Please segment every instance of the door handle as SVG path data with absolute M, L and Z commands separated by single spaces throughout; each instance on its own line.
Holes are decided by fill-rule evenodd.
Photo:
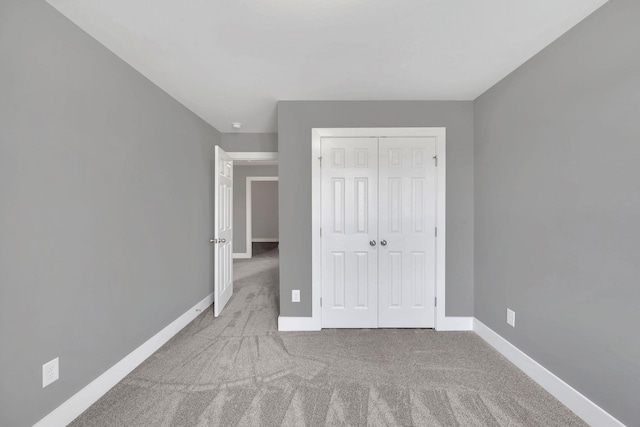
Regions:
M 222 238 L 220 240 L 219 238 L 219 243 L 225 243 L 226 241 L 226 239 Z
M 386 246 L 387 245 L 387 241 L 386 240 L 383 240 L 379 243 L 383 246 Z
M 218 240 L 216 239 L 210 239 L 210 243 L 216 244 L 217 242 L 218 244 Z
M 375 240 L 371 240 L 369 243 L 371 247 L 372 245 L 372 247 L 376 246 L 376 242 Z

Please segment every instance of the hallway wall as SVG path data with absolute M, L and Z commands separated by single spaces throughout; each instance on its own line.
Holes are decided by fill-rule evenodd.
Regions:
M 278 239 L 279 234 L 278 213 L 278 181 L 256 181 L 252 183 L 252 202 L 252 239 Z

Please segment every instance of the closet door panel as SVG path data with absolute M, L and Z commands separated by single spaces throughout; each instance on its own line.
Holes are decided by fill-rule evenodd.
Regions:
M 435 248 L 436 168 L 434 158 L 436 151 L 436 139 L 427 137 L 422 138 L 409 137 L 405 138 L 379 138 L 379 216 L 378 233 L 381 244 L 379 251 L 379 327 L 434 327 L 435 309 Z
M 322 179 L 322 328 L 375 328 L 378 323 L 377 287 L 378 283 L 377 237 L 378 209 L 378 146 L 376 138 L 322 138 Z

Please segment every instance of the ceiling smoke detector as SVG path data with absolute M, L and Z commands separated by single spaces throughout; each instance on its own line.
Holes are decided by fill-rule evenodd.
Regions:
M 240 130 L 242 126 L 243 125 L 239 122 L 233 122 L 231 125 L 233 129 L 238 130 Z

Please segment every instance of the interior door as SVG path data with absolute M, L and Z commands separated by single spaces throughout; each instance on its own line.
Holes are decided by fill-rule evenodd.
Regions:
M 436 243 L 435 232 L 436 192 L 436 168 L 434 158 L 436 154 L 436 137 L 379 138 L 379 237 L 380 241 L 379 256 L 379 327 L 435 327 L 435 279 Z
M 375 328 L 378 324 L 377 290 L 378 282 L 377 242 L 378 204 L 377 196 L 378 176 L 378 149 L 377 138 L 323 138 L 321 150 L 322 191 L 322 274 L 323 278 L 322 293 L 322 326 L 326 328 Z
M 218 146 L 215 146 L 215 162 L 216 168 L 214 182 L 215 193 L 214 202 L 214 223 L 215 235 L 212 241 L 214 245 L 214 316 L 218 317 L 233 294 L 232 224 L 233 188 L 233 162 L 230 156 Z

